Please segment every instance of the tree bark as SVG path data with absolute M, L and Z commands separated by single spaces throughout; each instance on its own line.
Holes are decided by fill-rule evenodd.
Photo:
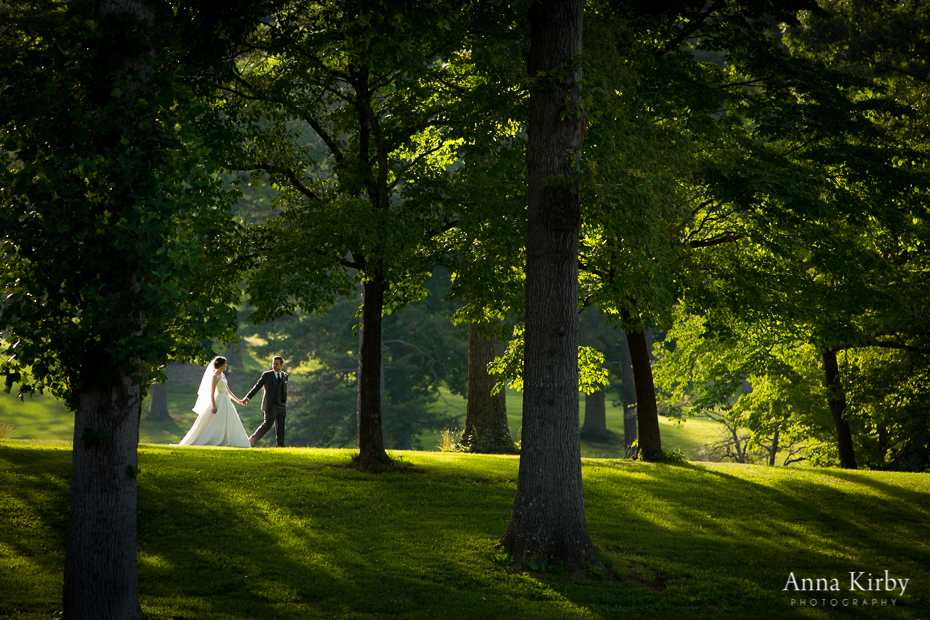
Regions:
M 135 620 L 144 618 L 140 605 L 137 570 L 137 490 L 139 425 L 141 416 L 141 388 L 130 380 L 130 373 L 99 368 L 101 356 L 89 351 L 83 361 L 75 415 L 70 486 L 68 532 L 63 584 L 63 616 L 71 620 Z M 107 16 L 133 16 L 139 24 L 154 24 L 154 9 L 151 2 L 144 0 L 100 0 L 95 8 L 111 40 L 120 41 L 128 36 L 142 36 L 138 29 L 121 21 L 115 27 Z M 134 70 L 118 75 L 107 75 L 107 81 L 128 77 L 124 106 L 132 105 L 135 93 L 149 74 L 144 56 L 120 58 L 123 68 Z M 103 97 L 111 96 L 112 82 L 96 85 Z M 105 154 L 107 136 L 97 135 L 97 141 Z M 128 283 L 135 283 L 135 274 L 127 271 Z M 140 328 L 145 318 L 140 316 Z
M 822 354 L 825 376 L 825 381 L 828 392 L 828 404 L 834 422 L 840 459 L 840 468 L 857 469 L 857 467 L 850 426 L 843 416 L 847 403 L 845 395 L 840 384 L 838 364 L 835 349 L 823 348 Z
M 473 324 L 468 325 L 468 384 L 467 391 L 465 428 L 460 442 L 474 452 L 487 453 L 516 453 L 517 449 L 510 432 L 506 411 L 506 396 L 503 390 L 497 395 L 490 394 L 497 380 L 497 375 L 490 375 L 487 370 L 487 365 L 504 352 L 504 342 L 498 338 L 486 336 Z
M 64 577 L 63 604 L 64 616 L 70 620 L 143 619 L 139 599 L 136 558 L 137 536 L 136 508 L 137 504 L 137 450 L 141 409 L 140 387 L 132 385 L 122 372 L 114 385 L 93 387 L 81 393 L 75 418 L 70 486 L 70 507 Z
M 624 439 L 625 453 L 628 458 L 634 456 L 634 443 L 638 439 L 637 426 L 637 419 L 635 382 L 628 342 L 628 338 L 624 334 L 624 340 L 621 345 L 620 351 L 621 357 L 621 399 L 623 404 L 624 418 Z
M 582 111 L 579 99 L 581 73 L 575 57 L 581 52 L 583 0 L 546 0 L 534 2 L 529 10 L 531 39 L 528 68 L 532 80 L 527 129 L 528 205 L 524 379 L 524 408 L 521 453 L 515 502 L 511 519 L 499 545 L 510 548 L 515 568 L 533 560 L 565 567 L 577 574 L 585 574 L 590 565 L 600 565 L 587 528 L 584 509 L 579 440 L 577 347 L 578 333 L 577 262 L 581 215 L 576 175 L 582 144 Z
M 637 403 L 637 415 L 640 456 L 646 460 L 654 459 L 661 450 L 661 441 L 654 384 L 651 366 L 647 336 L 645 332 L 627 332 L 627 338 L 633 371 Z
M 152 385 L 151 391 L 152 397 L 149 419 L 159 421 L 171 421 L 172 419 L 168 411 L 166 385 L 162 383 L 157 383 Z
M 605 393 L 603 389 L 599 389 L 586 395 L 586 402 L 584 422 L 581 429 L 581 437 L 586 439 L 603 441 L 609 437 L 606 425 L 606 404 Z
M 389 464 L 391 460 L 385 452 L 382 425 L 381 392 L 381 332 L 384 297 L 388 286 L 381 277 L 363 282 L 362 298 L 362 324 L 359 330 L 358 394 L 357 403 L 357 440 L 359 451 L 357 463 L 361 466 L 365 467 Z
M 776 429 L 774 433 L 772 443 L 770 447 L 769 466 L 775 466 L 776 462 L 777 455 L 780 445 L 780 429 Z

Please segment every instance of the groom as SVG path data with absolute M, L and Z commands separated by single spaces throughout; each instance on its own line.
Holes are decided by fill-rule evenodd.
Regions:
M 274 424 L 276 431 L 277 447 L 284 447 L 286 406 L 287 396 L 287 383 L 288 375 L 282 370 L 284 361 L 282 357 L 276 355 L 273 359 L 273 369 L 264 372 L 255 385 L 246 396 L 243 402 L 247 404 L 260 388 L 265 388 L 261 407 L 264 413 L 264 422 L 257 428 L 249 439 L 251 446 L 255 445 Z

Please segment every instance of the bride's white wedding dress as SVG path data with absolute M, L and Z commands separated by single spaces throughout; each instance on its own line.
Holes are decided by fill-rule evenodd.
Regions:
M 180 442 L 172 445 L 183 446 L 214 446 L 251 447 L 248 437 L 237 412 L 227 392 L 227 381 L 224 375 L 220 375 L 217 380 L 214 396 L 217 408 L 216 414 L 212 413 L 212 404 L 209 398 L 199 398 L 194 409 L 198 416 L 192 427 Z

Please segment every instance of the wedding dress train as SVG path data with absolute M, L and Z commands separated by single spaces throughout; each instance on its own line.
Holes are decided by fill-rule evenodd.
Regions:
M 227 380 L 222 374 L 217 380 L 214 396 L 217 408 L 216 414 L 212 413 L 212 404 L 209 399 L 199 399 L 194 409 L 198 416 L 190 430 L 178 444 L 171 444 L 179 446 L 214 446 L 251 447 L 248 437 L 237 412 L 227 392 Z

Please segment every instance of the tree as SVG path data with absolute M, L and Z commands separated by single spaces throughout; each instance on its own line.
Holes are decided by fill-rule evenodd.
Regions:
M 585 416 L 581 427 L 580 438 L 587 439 L 598 441 L 603 441 L 610 436 L 606 426 L 606 396 L 604 387 L 600 388 L 586 395 L 585 408 Z
M 563 566 L 576 573 L 584 573 L 590 565 L 600 565 L 586 525 L 582 487 L 577 396 L 578 388 L 578 356 L 577 262 L 581 215 L 576 167 L 583 140 L 583 110 L 580 106 L 581 71 L 576 59 L 581 50 L 583 3 L 578 0 L 552 0 L 533 3 L 530 9 L 531 46 L 527 68 L 532 80 L 528 124 L 527 164 L 529 184 L 526 254 L 526 331 L 523 381 L 525 386 L 521 454 L 516 496 L 511 519 L 500 545 L 510 549 L 516 567 L 533 560 Z
M 638 440 L 638 451 L 644 459 L 651 460 L 661 454 L 661 438 L 658 420 L 658 411 L 652 370 L 650 345 L 646 332 L 628 332 L 627 337 L 635 386 Z
M 624 441 L 625 453 L 628 457 L 634 455 L 634 440 L 638 446 L 637 421 L 638 417 L 636 411 L 635 379 L 633 373 L 631 356 L 629 351 L 628 338 L 625 336 L 620 346 L 621 379 L 620 384 L 619 397 L 616 403 L 623 408 L 624 416 Z
M 455 314 L 454 321 L 468 323 L 468 385 L 465 427 L 458 446 L 469 451 L 483 452 L 514 453 L 518 450 L 510 433 L 506 412 L 506 396 L 502 386 L 506 379 L 514 379 L 518 373 L 510 372 L 506 378 L 501 375 L 501 369 L 491 371 L 489 367 L 505 354 L 507 338 L 513 318 L 522 315 L 524 298 L 522 269 L 526 231 L 525 140 L 519 135 L 495 141 L 490 147 L 480 140 L 472 153 L 465 153 L 456 181 L 465 199 L 455 227 L 442 236 L 439 261 L 454 274 L 449 296 L 466 302 Z M 515 103 L 509 115 L 514 118 L 525 117 L 525 111 Z M 518 86 L 523 78 L 514 76 L 511 81 Z
M 500 16 L 481 14 L 479 5 L 463 10 L 459 3 L 415 1 L 386 3 L 346 1 L 324 6 L 291 1 L 274 9 L 248 46 L 223 107 L 228 127 L 239 129 L 239 142 L 225 145 L 229 167 L 267 175 L 280 191 L 281 216 L 251 228 L 251 245 L 241 253 L 252 260 L 248 292 L 256 308 L 255 319 L 268 320 L 300 308 L 310 312 L 325 310 L 356 281 L 362 285 L 362 314 L 358 351 L 358 424 L 359 464 L 389 464 L 382 440 L 381 381 L 381 317 L 423 297 L 421 284 L 430 271 L 438 238 L 456 224 L 456 201 L 452 196 L 455 158 L 462 143 L 473 143 L 476 133 L 494 137 L 515 130 L 498 122 L 491 110 L 512 95 L 481 68 L 482 59 L 468 51 L 478 36 L 493 36 L 493 30 L 473 28 L 476 22 L 500 21 Z
M 468 323 L 468 384 L 465 425 L 460 443 L 470 451 L 489 453 L 515 453 L 517 449 L 511 436 L 506 411 L 506 394 L 502 389 L 493 394 L 498 379 L 497 375 L 489 373 L 488 366 L 504 354 L 504 343 L 499 334 L 486 326 L 485 330 L 473 323 Z
M 920 177 L 926 165 L 924 155 L 930 137 L 924 121 L 927 112 L 928 70 L 930 59 L 930 14 L 921 2 L 863 2 L 859 0 L 822 1 L 823 11 L 806 15 L 800 26 L 790 29 L 785 37 L 794 54 L 824 62 L 842 71 L 867 78 L 877 92 L 885 92 L 885 97 L 905 106 L 904 114 L 897 109 L 876 115 L 875 122 L 881 129 L 875 139 L 898 156 L 891 156 L 895 164 L 883 171 L 872 170 L 874 188 L 869 200 L 878 206 L 878 213 L 870 216 L 873 223 L 861 232 L 858 243 L 881 251 L 882 261 L 867 263 L 875 274 L 869 278 L 873 290 L 885 292 L 892 286 L 896 292 L 882 304 L 872 307 L 870 321 L 848 320 L 859 328 L 824 347 L 824 368 L 828 384 L 854 386 L 842 376 L 848 372 L 870 385 L 869 374 L 896 376 L 896 371 L 881 372 L 877 360 L 887 360 L 892 369 L 897 365 L 893 358 L 904 355 L 912 360 L 912 376 L 921 377 L 927 368 L 927 338 L 930 328 L 925 322 L 926 262 L 920 249 L 927 244 L 927 186 Z M 854 465 L 853 442 L 868 446 L 870 466 L 884 467 L 912 461 L 912 456 L 922 453 L 920 469 L 927 465 L 926 442 L 921 431 L 892 440 L 889 428 L 916 428 L 903 419 L 892 423 L 887 414 L 892 409 L 903 415 L 909 407 L 882 407 L 886 413 L 878 414 L 875 405 L 860 400 L 854 408 L 847 408 L 846 389 L 833 389 L 830 396 L 831 408 L 838 417 L 837 435 L 843 438 L 841 456 L 847 464 Z M 880 401 L 886 399 L 881 390 L 849 388 L 861 399 L 867 394 Z M 859 433 L 848 434 L 849 418 L 866 413 L 858 422 Z M 905 393 L 914 393 L 914 381 L 893 382 Z M 908 446 L 893 457 L 889 445 Z M 860 350 L 862 346 L 882 348 L 887 352 Z M 843 362 L 833 362 L 841 350 Z M 870 360 L 865 366 L 858 366 L 859 359 Z
M 0 253 L 5 267 L 0 273 L 0 338 L 4 351 L 0 367 L 7 392 L 17 383 L 23 393 L 49 391 L 75 413 L 68 540 L 64 572 L 64 614 L 70 618 L 141 618 L 136 567 L 137 446 L 142 396 L 166 360 L 203 358 L 213 339 L 232 333 L 235 314 L 229 306 L 239 296 L 235 286 L 211 279 L 207 267 L 224 262 L 204 248 L 222 248 L 235 231 L 224 205 L 228 202 L 215 179 L 193 126 L 200 109 L 185 82 L 190 67 L 178 61 L 183 48 L 166 27 L 171 16 L 149 2 L 48 1 L 5 5 L 6 24 L 0 36 L 0 62 L 5 68 L 0 99 L 0 151 L 5 157 L 0 173 Z
M 794 340 L 789 334 L 766 332 L 751 324 L 743 324 L 733 333 L 712 333 L 705 318 L 681 312 L 668 334 L 657 364 L 657 383 L 676 408 L 686 407 L 690 416 L 704 416 L 721 423 L 725 429 L 723 440 L 708 447 L 708 456 L 731 459 L 740 462 L 754 462 L 763 459 L 770 465 L 775 465 L 780 452 L 787 452 L 783 464 L 807 460 L 816 465 L 831 464 L 836 456 L 836 447 L 831 435 L 832 423 L 822 378 L 821 357 L 817 347 Z
M 168 411 L 167 400 L 167 393 L 164 383 L 154 383 L 151 389 L 152 399 L 149 416 L 150 419 L 164 421 L 170 421 L 171 417 Z
M 586 391 L 585 415 L 581 430 L 581 438 L 600 442 L 615 441 L 616 435 L 606 427 L 606 403 L 608 391 L 612 391 L 617 394 L 622 394 L 624 387 L 622 383 L 623 376 L 621 347 L 625 344 L 621 338 L 622 334 L 615 326 L 607 321 L 607 317 L 597 307 L 587 307 L 581 312 L 579 324 L 579 343 L 604 355 L 602 369 L 607 371 L 607 383 L 597 382 Z M 628 378 L 629 384 L 625 387 L 630 387 L 633 381 Z M 636 402 L 634 397 L 629 403 Z
M 289 412 L 291 445 L 346 447 L 355 441 L 357 405 L 357 334 L 359 297 L 357 293 L 338 300 L 325 314 L 298 311 L 267 324 L 250 325 L 243 318 L 251 310 L 244 309 L 241 329 L 261 339 L 251 350 L 266 359 L 279 354 L 285 357 L 291 373 Z M 383 426 L 385 446 L 397 449 L 420 448 L 420 434 L 427 429 L 437 430 L 461 423 L 447 416 L 436 404 L 440 397 L 439 387 L 445 384 L 454 394 L 466 393 L 467 333 L 464 327 L 451 324 L 455 304 L 443 299 L 449 287 L 449 276 L 441 269 L 423 283 L 428 293 L 425 299 L 410 304 L 403 312 L 393 313 L 383 318 L 382 356 L 384 384 L 381 389 L 382 408 L 386 413 Z
M 661 166 L 672 175 L 673 185 L 651 194 L 669 198 L 654 213 L 672 216 L 652 238 L 651 259 L 656 277 L 644 269 L 651 261 L 628 260 L 636 246 L 626 241 L 643 237 L 618 233 L 625 222 L 609 219 L 613 208 L 594 218 L 582 262 L 589 275 L 592 302 L 642 323 L 624 326 L 631 334 L 657 321 L 682 296 L 703 312 L 722 268 L 746 289 L 728 285 L 725 290 L 745 304 L 741 308 L 717 297 L 732 315 L 764 313 L 762 300 L 770 300 L 769 312 L 797 319 L 789 286 L 809 292 L 808 334 L 822 348 L 846 348 L 864 336 L 855 314 L 884 315 L 879 305 L 862 304 L 866 297 L 879 293 L 880 285 L 867 294 L 861 272 L 848 278 L 849 264 L 876 264 L 868 248 L 882 247 L 890 261 L 904 258 L 889 242 L 894 230 L 918 234 L 905 212 L 922 221 L 920 198 L 903 200 L 907 192 L 923 187 L 918 172 L 922 156 L 911 149 L 893 147 L 876 119 L 901 119 L 901 108 L 875 88 L 876 84 L 835 70 L 823 62 L 788 52 L 782 30 L 796 25 L 799 9 L 817 9 L 812 3 L 722 2 L 708 3 L 617 3 L 616 22 L 627 27 L 639 52 L 629 63 L 641 80 L 619 92 L 636 94 L 628 103 L 665 131 L 666 139 L 685 148 L 666 151 L 689 163 L 685 174 L 681 166 Z M 592 126 L 589 141 L 621 157 L 592 157 L 592 179 L 610 178 L 599 170 L 603 161 L 623 162 L 623 150 L 613 147 L 608 140 L 622 124 L 604 114 Z M 749 257 L 748 247 L 755 247 L 764 262 L 789 261 L 797 271 L 791 277 L 760 266 L 756 282 L 736 267 L 736 256 Z M 589 203 L 596 207 L 613 194 L 627 198 L 632 194 L 607 191 L 603 182 L 591 185 L 602 197 Z M 783 285 L 778 296 L 755 295 L 769 281 Z M 886 227 L 886 236 L 861 224 L 869 216 Z M 799 275 L 813 263 L 818 273 L 810 283 Z M 628 123 L 627 134 L 641 136 L 647 133 Z M 641 175 L 643 188 L 662 175 Z M 687 211 L 674 208 L 684 196 L 689 203 Z M 621 282 L 633 272 L 639 285 Z M 645 221 L 660 229 L 663 217 Z M 676 244 L 689 252 L 662 251 Z M 611 109 L 609 97 L 601 109 Z
M 905 471 L 930 471 L 930 431 L 926 423 L 926 413 L 930 396 L 930 375 L 926 353 L 915 350 L 864 348 L 857 350 L 844 350 L 841 357 L 848 383 L 846 391 L 851 419 L 858 431 L 854 437 L 858 462 L 869 468 Z

